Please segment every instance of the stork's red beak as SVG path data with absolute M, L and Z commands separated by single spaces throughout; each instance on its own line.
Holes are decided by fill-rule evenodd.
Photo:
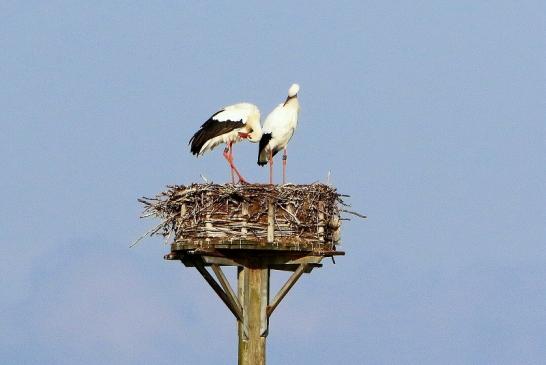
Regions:
M 246 133 L 240 132 L 238 133 L 240 138 L 245 139 L 250 138 L 250 133 Z

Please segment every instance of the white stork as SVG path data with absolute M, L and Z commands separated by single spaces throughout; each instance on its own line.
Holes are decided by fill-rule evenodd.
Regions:
M 299 84 L 292 84 L 288 91 L 288 95 L 284 103 L 278 105 L 267 117 L 263 126 L 263 134 L 260 140 L 259 146 L 258 165 L 263 166 L 269 161 L 270 167 L 270 184 L 273 184 L 273 156 L 281 150 L 284 150 L 283 159 L 283 185 L 286 181 L 286 174 L 287 152 L 286 146 L 292 137 L 297 126 L 299 110 L 300 109 L 297 97 L 299 90 Z
M 254 143 L 259 142 L 262 135 L 262 130 L 260 124 L 260 114 L 259 110 L 255 105 L 248 103 L 238 103 L 223 108 L 211 116 L 192 137 L 189 142 L 192 154 L 199 156 L 211 150 L 219 144 L 224 143 L 227 145 L 223 154 L 230 166 L 231 172 L 232 183 L 234 183 L 234 171 L 242 184 L 247 182 L 237 169 L 233 161 L 233 144 L 242 140 L 246 139 Z

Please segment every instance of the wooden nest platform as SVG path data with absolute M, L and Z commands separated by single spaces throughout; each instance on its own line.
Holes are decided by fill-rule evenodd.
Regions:
M 316 183 L 305 185 L 265 185 L 261 184 L 237 185 L 199 184 L 170 186 L 155 197 L 138 199 L 144 206 L 143 217 L 158 217 L 161 222 L 137 241 L 149 235 L 162 235 L 171 246 L 171 252 L 164 257 L 169 260 L 180 260 L 186 267 L 194 267 L 211 287 L 236 318 L 239 338 L 239 364 L 265 364 L 265 346 L 269 328 L 269 319 L 279 304 L 302 275 L 322 266 L 321 261 L 326 257 L 345 254 L 335 248 L 340 242 L 341 212 L 364 216 L 346 209 L 341 195 L 330 185 Z M 292 271 L 291 275 L 274 296 L 270 296 L 270 274 L 272 270 Z M 222 268 L 226 266 L 237 267 L 237 287 L 233 289 Z
M 341 217 L 340 213 L 345 205 L 340 194 L 332 186 L 317 183 L 305 185 L 286 184 L 282 185 L 250 184 L 241 185 L 197 184 L 168 186 L 167 190 L 160 193 L 154 198 L 143 198 L 138 200 L 145 205 L 143 217 L 158 217 L 162 222 L 146 235 L 161 235 L 171 242 L 171 256 L 167 259 L 179 259 L 176 254 L 194 251 L 218 252 L 228 250 L 252 250 L 269 251 L 270 255 L 277 251 L 299 251 L 324 256 L 343 254 L 335 249 L 340 240 Z

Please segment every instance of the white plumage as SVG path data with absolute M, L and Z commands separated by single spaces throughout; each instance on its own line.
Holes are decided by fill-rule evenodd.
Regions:
M 192 137 L 189 142 L 191 151 L 194 155 L 199 156 L 213 149 L 221 143 L 225 143 L 227 146 L 224 152 L 224 156 L 230 165 L 233 179 L 233 171 L 237 174 L 241 182 L 245 182 L 244 178 L 240 175 L 233 162 L 232 145 L 237 142 L 246 139 L 254 143 L 259 142 L 262 135 L 260 123 L 260 114 L 259 110 L 255 105 L 248 103 L 240 103 L 232 105 L 226 106 L 211 116 Z
M 219 144 L 224 143 L 233 143 L 241 141 L 243 138 L 240 134 L 248 135 L 247 139 L 254 143 L 259 141 L 261 137 L 260 116 L 259 109 L 255 105 L 248 103 L 240 103 L 232 105 L 226 106 L 209 118 L 194 135 L 190 141 L 192 154 L 201 155 L 211 150 Z
M 300 106 L 298 100 L 297 95 L 299 91 L 299 85 L 293 84 L 289 89 L 287 98 L 284 103 L 278 105 L 267 117 L 262 128 L 263 132 L 259 146 L 258 164 L 262 166 L 270 162 L 270 183 L 272 183 L 272 176 L 273 156 L 281 150 L 284 150 L 283 161 L 283 183 L 285 183 L 286 175 L 286 164 L 287 154 L 286 147 L 293 135 L 297 126 Z

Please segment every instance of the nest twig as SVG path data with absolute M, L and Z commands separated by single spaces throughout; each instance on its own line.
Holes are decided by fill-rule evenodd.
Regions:
M 274 243 L 289 246 L 294 245 L 324 243 L 333 247 L 340 241 L 340 213 L 346 205 L 334 187 L 318 183 L 306 185 L 264 185 L 260 184 L 240 185 L 221 185 L 209 183 L 205 184 L 177 185 L 171 186 L 153 198 L 142 198 L 138 200 L 145 205 L 142 217 L 157 217 L 162 221 L 143 236 L 161 235 L 176 242 L 205 242 L 209 244 L 232 242 L 237 245 L 243 241 L 247 242 L 264 243 L 268 242 L 268 231 L 273 229 Z M 274 207 L 274 224 L 268 219 L 268 209 L 272 203 Z

